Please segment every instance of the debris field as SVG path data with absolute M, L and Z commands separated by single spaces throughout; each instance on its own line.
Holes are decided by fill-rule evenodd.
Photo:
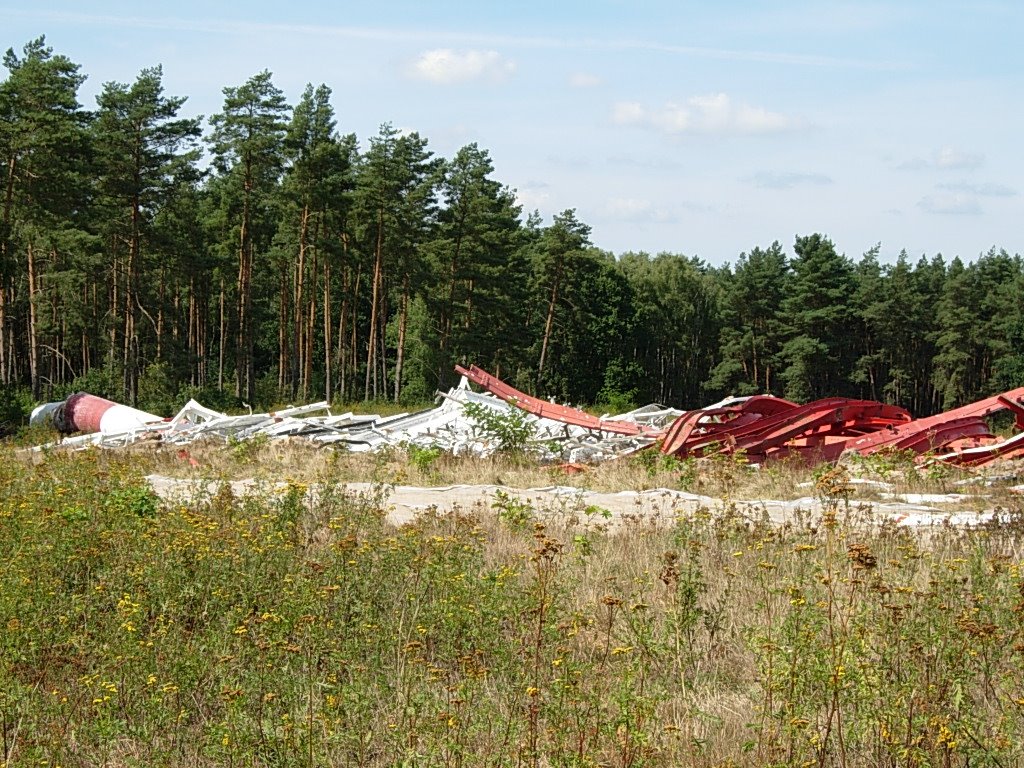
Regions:
M 502 448 L 501 441 L 465 408 L 471 402 L 500 414 L 519 409 L 531 431 L 526 447 L 544 461 L 597 462 L 622 456 L 656 444 L 661 452 L 683 458 L 737 453 L 753 464 L 794 457 L 810 464 L 836 461 L 851 451 L 865 456 L 884 451 L 911 451 L 925 461 L 941 461 L 964 466 L 983 466 L 997 460 L 1024 457 L 1024 388 L 1014 389 L 938 415 L 916 419 L 903 408 L 874 401 L 830 397 L 802 405 L 768 395 L 733 398 L 700 409 L 683 411 L 652 404 L 621 414 L 600 416 L 524 394 L 479 368 L 458 366 L 460 385 L 438 395 L 441 403 L 433 409 L 384 417 L 353 413 L 333 414 L 326 401 L 264 413 L 226 415 L 191 400 L 170 420 L 85 393 L 76 393 L 63 402 L 42 404 L 33 411 L 31 423 L 50 423 L 64 434 L 84 433 L 62 439 L 65 447 L 116 447 L 151 438 L 178 446 L 202 439 L 241 441 L 263 435 L 269 438 L 301 437 L 312 442 L 365 452 L 391 446 L 435 447 L 459 455 L 486 456 Z M 1016 434 L 1004 440 L 996 436 L 986 418 L 1004 410 L 1013 414 Z M 485 390 L 472 392 L 470 382 Z

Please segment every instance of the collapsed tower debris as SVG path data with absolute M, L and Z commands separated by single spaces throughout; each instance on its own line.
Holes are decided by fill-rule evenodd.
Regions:
M 148 425 L 164 421 L 161 417 L 83 392 L 78 392 L 68 397 L 65 401 L 43 404 L 34 409 L 30 417 L 30 424 L 52 424 L 61 434 L 72 434 L 76 432 L 97 433 L 112 435 L 141 429 Z
M 437 447 L 457 455 L 486 456 L 501 448 L 498 440 L 472 418 L 465 407 L 470 403 L 500 413 L 512 412 L 514 405 L 492 394 L 472 392 L 465 377 L 458 386 L 438 396 L 443 400 L 436 408 L 386 417 L 351 413 L 333 415 L 326 401 L 265 413 L 229 415 L 209 409 L 192 400 L 169 420 L 86 394 L 75 394 L 65 402 L 42 405 L 33 412 L 32 423 L 50 422 L 64 434 L 83 430 L 90 433 L 66 438 L 60 444 L 66 447 L 119 447 L 145 439 L 158 439 L 166 444 L 179 446 L 203 439 L 240 441 L 261 436 L 269 438 L 297 437 L 318 444 L 339 446 L 355 452 L 375 451 L 390 446 Z M 528 415 L 526 422 L 531 431 L 526 447 L 544 461 L 598 461 L 621 455 L 652 445 L 663 427 L 682 412 L 650 405 L 605 421 L 606 428 L 570 423 L 556 413 Z M 89 412 L 88 419 L 76 414 Z M 114 405 L 125 410 L 112 412 Z
M 663 453 L 683 457 L 742 453 L 751 464 L 792 457 L 811 463 L 833 462 L 849 451 L 865 455 L 887 450 L 907 450 L 934 460 L 977 467 L 999 459 L 1024 456 L 1024 388 L 1016 389 L 934 416 L 915 420 L 905 409 L 875 401 L 829 398 L 802 405 L 771 396 L 733 397 L 708 407 L 685 412 L 652 404 L 623 414 L 601 417 L 525 394 L 476 366 L 455 368 L 463 377 L 458 386 L 438 396 L 443 400 L 436 408 L 386 417 L 348 413 L 332 415 L 327 401 L 265 413 L 229 416 L 191 401 L 170 420 L 84 393 L 76 393 L 63 402 L 41 405 L 32 414 L 32 423 L 50 422 L 62 433 L 89 432 L 63 441 L 64 446 L 118 446 L 153 437 L 177 446 L 203 438 L 242 440 L 262 435 L 271 438 L 297 436 L 319 444 L 343 446 L 352 451 L 374 451 L 386 446 L 411 445 L 437 447 L 455 454 L 488 455 L 501 447 L 466 411 L 469 402 L 502 413 L 514 408 L 527 412 L 531 433 L 527 446 L 543 459 L 553 461 L 598 461 L 627 454 L 657 443 Z M 985 418 L 1000 411 L 1012 411 L 1018 433 L 1002 441 L 993 434 Z M 482 394 L 469 390 L 470 381 L 487 391 Z
M 742 453 L 753 463 L 797 456 L 810 463 L 835 462 L 847 451 L 866 455 L 887 450 L 909 450 L 921 456 L 961 465 L 980 466 L 996 460 L 1024 456 L 1024 388 L 1019 388 L 934 416 L 914 420 L 904 408 L 873 401 L 831 397 L 801 405 L 779 398 L 764 395 L 729 399 L 708 407 L 683 413 L 666 429 L 644 434 L 658 437 L 661 452 L 681 457 Z M 517 391 L 478 368 L 456 369 L 479 386 L 526 410 L 559 408 L 559 412 L 549 411 L 552 418 L 562 418 L 572 423 L 587 423 L 596 428 L 608 423 L 582 412 L 548 404 Z M 993 434 L 985 418 L 1001 411 L 1013 412 L 1018 435 L 1002 441 Z

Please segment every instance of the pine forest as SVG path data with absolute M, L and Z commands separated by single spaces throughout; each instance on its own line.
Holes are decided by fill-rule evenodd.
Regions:
M 864 397 L 899 404 L 920 417 L 1024 384 L 1024 263 L 998 247 L 963 258 L 901 253 L 894 261 L 880 259 L 880 247 L 850 258 L 824 232 L 799 235 L 792 243 L 764 242 L 720 267 L 680 253 L 608 253 L 591 240 L 591 229 L 572 208 L 546 221 L 520 207 L 515 191 L 496 178 L 489 151 L 472 142 L 448 158 L 433 153 L 426 137 L 383 123 L 374 137 L 345 134 L 326 85 L 308 85 L 293 106 L 266 70 L 224 90 L 221 112 L 202 119 L 183 116 L 186 97 L 164 93 L 161 67 L 142 70 L 131 83 L 106 82 L 91 109 L 79 101 L 86 73 L 40 38 L 6 52 L 0 92 L 0 376 L 8 401 L 58 399 L 78 389 L 168 414 L 189 395 L 215 407 L 309 400 L 422 402 L 455 383 L 454 363 L 474 363 L 528 392 L 580 404 L 660 403 L 693 408 L 729 394 L 771 393 L 802 401 L 828 396 Z

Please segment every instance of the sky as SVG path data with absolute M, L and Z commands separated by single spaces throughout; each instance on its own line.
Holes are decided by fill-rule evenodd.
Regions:
M 790 251 L 797 235 L 826 234 L 840 251 L 855 259 L 877 245 L 883 263 L 905 250 L 913 260 L 939 254 L 971 260 L 993 248 L 1024 254 L 1024 158 L 1019 131 L 1024 122 L 1024 5 L 1015 0 L 834 2 L 823 0 L 739 0 L 718 3 L 684 0 L 523 0 L 514 3 L 393 0 L 370 2 L 117 2 L 110 0 L 14 3 L 0 1 L 0 48 L 20 48 L 39 35 L 88 74 L 79 99 L 91 109 L 104 82 L 132 82 L 141 69 L 160 64 L 167 95 L 188 97 L 183 113 L 208 117 L 222 110 L 224 87 L 237 86 L 264 69 L 294 105 L 307 82 L 331 87 L 341 133 L 355 133 L 364 149 L 383 123 L 420 134 L 438 156 L 449 157 L 471 142 L 488 151 L 495 168 L 493 178 L 515 190 L 525 214 L 537 210 L 545 221 L 569 208 L 590 227 L 593 245 L 620 255 L 626 251 L 667 252 L 699 257 L 714 266 L 734 262 L 741 253 L 779 241 Z

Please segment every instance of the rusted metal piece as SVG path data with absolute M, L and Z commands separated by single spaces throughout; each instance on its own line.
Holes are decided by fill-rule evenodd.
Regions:
M 983 445 L 965 446 L 958 446 L 948 453 L 933 456 L 935 460 L 957 465 L 976 467 L 983 466 L 1000 459 L 1006 460 L 1024 457 L 1024 431 L 1007 439 Z
M 739 399 L 731 404 L 717 406 L 686 412 L 672 423 L 666 431 L 660 449 L 664 453 L 672 455 L 676 454 L 687 455 L 694 440 L 713 435 L 724 435 L 726 431 L 797 408 L 797 404 L 780 398 L 760 395 Z
M 841 453 L 843 445 L 852 437 L 910 421 L 910 415 L 905 409 L 872 401 L 849 400 L 838 402 L 834 399 L 808 404 L 804 414 L 787 414 L 788 418 L 736 440 L 736 448 L 745 451 L 751 460 L 758 462 L 798 454 L 811 461 L 831 461 Z
M 642 436 L 655 436 L 660 434 L 661 430 L 631 422 L 601 419 L 578 409 L 545 401 L 531 396 L 514 388 L 483 370 L 473 365 L 468 368 L 456 365 L 455 370 L 472 382 L 508 403 L 537 416 L 588 429 L 616 434 Z
M 1015 425 L 1018 430 L 1024 430 L 1024 387 L 1012 390 L 933 416 L 914 420 L 909 423 L 850 440 L 845 449 L 867 455 L 885 449 L 909 449 L 919 453 L 941 450 L 958 440 L 969 438 L 980 440 L 994 440 L 984 417 L 999 412 L 1009 410 L 1015 414 Z
M 850 450 L 865 455 L 884 450 L 909 450 L 919 454 L 946 451 L 936 459 L 976 466 L 1001 458 L 1024 456 L 1024 437 L 998 442 L 984 418 L 1005 409 L 1014 412 L 1017 430 L 1024 430 L 1024 386 L 935 416 L 915 420 L 904 408 L 875 401 L 840 398 L 827 398 L 802 405 L 766 395 L 730 399 L 706 408 L 685 412 L 664 430 L 619 420 L 601 419 L 574 408 L 551 403 L 525 394 L 475 366 L 455 370 L 474 383 L 512 405 L 541 417 L 596 431 L 660 438 L 661 452 L 682 457 L 699 457 L 720 453 L 743 452 L 750 461 L 756 463 L 795 456 L 809 462 L 832 462 Z
M 722 409 L 708 409 L 688 413 L 677 422 L 686 420 L 680 429 L 672 428 L 662 445 L 662 452 L 685 456 L 701 456 L 719 452 L 729 453 L 742 451 L 754 462 L 798 454 L 813 459 L 830 460 L 842 453 L 842 444 L 849 438 L 910 421 L 911 415 L 904 409 L 872 401 L 830 398 L 801 405 L 780 401 L 773 403 L 774 413 L 758 414 L 751 409 L 764 407 L 764 402 L 754 402 L 737 411 L 732 419 L 716 422 L 727 416 Z
M 798 455 L 809 461 L 835 461 L 848 450 L 866 455 L 885 450 L 908 450 L 921 455 L 941 451 L 947 452 L 935 458 L 952 463 L 980 466 L 998 459 L 1024 456 L 1024 437 L 998 442 L 985 419 L 993 413 L 1008 410 L 1014 412 L 1017 429 L 1024 429 L 1024 388 L 1019 388 L 934 416 L 914 420 L 904 409 L 876 402 L 830 398 L 799 406 L 774 400 L 776 412 L 771 414 L 756 413 L 767 402 L 752 398 L 748 403 L 688 412 L 679 418 L 667 431 L 661 446 L 663 452 L 680 456 L 695 456 L 742 451 L 754 463 Z

